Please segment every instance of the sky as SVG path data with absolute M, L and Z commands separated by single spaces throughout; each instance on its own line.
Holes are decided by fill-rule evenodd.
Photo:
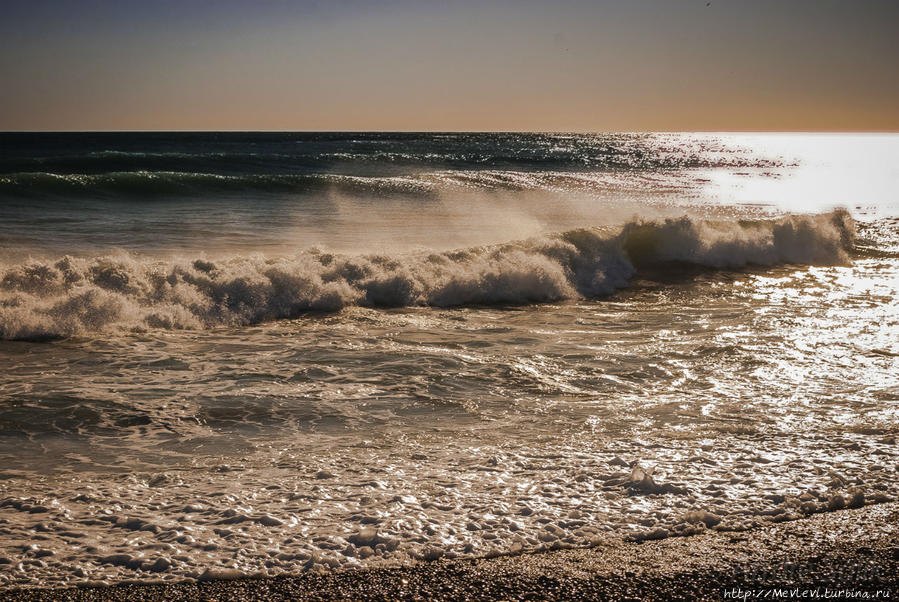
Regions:
M 159 0 L 6 0 L 0 8 L 0 130 L 367 130 L 418 131 L 899 131 L 899 0 L 559 0 L 543 2 L 524 0 L 313 1 Z

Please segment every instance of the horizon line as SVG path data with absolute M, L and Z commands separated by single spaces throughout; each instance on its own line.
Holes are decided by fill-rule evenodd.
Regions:
M 50 134 L 81 133 L 85 134 L 98 133 L 299 133 L 322 133 L 411 134 L 579 134 L 583 135 L 596 134 L 875 134 L 899 134 L 899 129 L 801 129 L 791 130 L 757 129 L 714 130 L 696 129 L 670 130 L 566 130 L 510 129 L 488 130 L 437 130 L 345 129 L 166 129 L 64 129 L 60 130 L 48 129 L 0 130 L 0 134 L 46 133 Z

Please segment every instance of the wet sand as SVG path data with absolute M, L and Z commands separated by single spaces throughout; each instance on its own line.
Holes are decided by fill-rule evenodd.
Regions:
M 613 542 L 589 549 L 572 549 L 472 560 L 440 560 L 397 569 L 364 569 L 253 579 L 219 579 L 163 585 L 123 584 L 107 587 L 7 591 L 0 594 L 4 600 L 313 600 L 336 599 L 372 600 L 393 599 L 434 600 L 549 600 L 572 599 L 591 600 L 802 599 L 890 599 L 899 595 L 899 502 L 827 513 L 744 532 L 708 532 L 692 536 L 640 542 Z

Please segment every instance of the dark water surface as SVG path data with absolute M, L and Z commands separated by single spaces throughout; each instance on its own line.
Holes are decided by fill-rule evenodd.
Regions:
M 604 538 L 681 535 L 708 527 L 737 530 L 851 503 L 884 501 L 899 496 L 895 443 L 899 425 L 899 136 L 670 134 L 457 134 L 124 133 L 120 134 L 0 134 L 0 558 L 0 587 L 105 580 L 196 577 L 211 566 L 266 573 L 407 562 L 415 559 L 589 545 Z

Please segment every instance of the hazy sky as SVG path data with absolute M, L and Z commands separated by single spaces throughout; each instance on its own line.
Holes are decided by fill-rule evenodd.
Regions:
M 561 0 L 542 2 L 503 0 L 257 1 L 9 0 L 0 5 L 0 130 L 60 129 L 493 130 L 899 130 L 899 0 L 711 0 Z

